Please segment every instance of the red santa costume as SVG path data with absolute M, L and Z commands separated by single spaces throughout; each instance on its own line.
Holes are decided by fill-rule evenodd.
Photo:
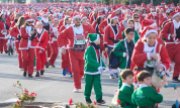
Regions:
M 110 49 L 114 49 L 113 48 L 115 44 L 116 43 L 120 40 L 123 39 L 122 34 L 121 28 L 117 23 L 113 28 L 112 24 L 108 24 L 105 28 L 104 33 L 104 42 L 105 48 L 106 46 L 109 50 L 108 51 L 108 55 L 110 53 Z M 112 20 L 117 19 L 117 17 L 115 16 L 110 19 Z
M 51 53 L 49 61 L 49 64 L 54 67 L 56 66 L 54 64 L 56 59 L 58 55 L 58 45 L 57 40 L 59 33 L 57 27 L 52 27 L 52 31 L 51 36 L 52 40 L 50 44 L 51 48 Z
M 85 40 L 88 33 L 95 33 L 95 30 L 90 26 L 85 25 L 81 25 L 77 27 L 73 25 L 73 26 L 70 27 L 63 32 L 61 36 L 60 34 L 60 39 L 65 40 L 64 42 L 66 42 L 68 39 L 68 46 L 69 54 L 71 69 L 73 73 L 74 83 L 75 88 L 74 90 L 75 92 L 81 89 L 81 78 L 83 77 L 84 71 L 84 60 L 83 58 L 86 44 Z M 80 16 L 79 15 L 75 15 L 73 20 L 80 20 Z M 61 46 L 63 46 L 62 44 Z
M 39 73 L 40 71 L 42 76 L 44 73 L 44 67 L 46 63 L 46 50 L 48 42 L 48 37 L 49 39 L 48 32 L 48 31 L 44 29 L 40 28 L 39 30 L 37 27 L 37 36 L 38 40 L 37 38 L 38 41 L 36 47 L 36 57 L 37 61 L 36 66 L 37 72 L 36 77 L 39 77 Z M 38 24 L 39 23 L 40 26 L 41 24 L 41 22 L 38 22 L 37 21 L 37 26 Z
M 23 68 L 22 64 L 21 51 L 19 50 L 20 36 L 20 27 L 19 29 L 17 25 L 13 25 L 15 26 L 11 28 L 9 33 L 10 33 L 11 36 L 15 37 L 15 43 L 16 51 L 18 55 L 19 68 Z
M 110 19 L 106 18 L 99 24 L 99 30 L 102 35 L 104 35 L 104 31 L 105 27 L 109 24 L 108 20 Z
M 167 22 L 161 32 L 161 36 L 163 40 L 165 40 L 167 50 L 169 54 L 169 57 L 171 58 L 171 62 L 172 60 L 175 64 L 173 76 L 173 79 L 179 82 L 180 82 L 178 79 L 178 78 L 180 74 L 180 20 L 179 23 L 176 19 L 175 21 L 176 16 L 178 18 L 180 18 L 180 12 L 176 12 L 176 14 L 175 12 L 172 18 L 174 19 L 171 21 Z
M 5 34 L 7 33 L 5 25 L 6 24 L 2 21 L 0 21 L 0 53 L 4 53 L 2 52 L 6 50 L 5 46 L 6 46 Z
M 117 21 L 115 25 L 114 21 L 117 20 L 118 22 L 118 17 L 114 16 L 111 16 L 111 19 L 110 24 L 109 24 L 105 27 L 103 39 L 104 43 L 105 51 L 106 51 L 108 56 L 110 56 L 110 53 L 114 47 L 116 43 L 118 43 L 122 38 L 123 40 L 121 28 L 118 24 L 118 23 Z M 111 69 L 111 67 L 109 67 L 110 69 L 110 79 L 113 79 L 118 77 L 117 70 L 115 69 Z M 111 65 L 110 63 L 109 66 Z
M 71 73 L 70 63 L 68 49 L 65 49 L 65 53 L 64 51 L 62 55 L 62 60 L 61 67 L 63 70 L 63 75 L 65 76 L 67 71 Z M 67 48 L 68 41 L 67 40 L 63 40 L 59 38 L 61 37 L 59 34 L 58 39 L 58 43 L 59 47 L 63 47 L 60 45 L 64 45 L 63 46 L 65 45 Z M 64 22 L 60 29 L 59 28 L 59 32 L 62 36 L 63 34 L 60 33 L 67 29 L 72 25 L 68 24 L 65 24 L 65 20 L 64 21 Z M 64 19 L 71 18 L 68 16 Z
M 136 70 L 135 72 L 135 76 L 136 76 L 138 72 L 142 70 L 147 69 L 147 65 L 148 67 L 150 66 L 154 66 L 152 67 L 153 69 L 155 64 L 160 65 L 163 67 L 163 68 L 165 72 L 168 68 L 169 70 L 170 64 L 170 59 L 169 59 L 167 51 L 164 45 L 158 42 L 158 40 L 155 40 L 155 44 L 153 46 L 149 46 L 149 45 L 146 40 L 142 39 L 140 39 L 136 44 L 132 55 L 131 64 L 131 69 Z M 151 29 L 147 31 L 144 36 L 146 38 L 152 33 L 154 33 L 158 34 L 156 30 Z M 152 55 L 155 54 L 159 57 L 157 59 L 153 58 Z M 136 82 L 136 77 L 135 80 Z
M 22 55 L 22 59 L 24 71 L 24 75 L 25 77 L 27 72 L 29 76 L 29 77 L 33 77 L 32 76 L 34 69 L 34 59 L 35 55 L 34 57 L 35 53 L 34 50 L 36 42 L 36 40 L 31 38 L 32 36 L 33 27 L 31 26 L 29 26 L 25 25 L 27 26 L 22 26 L 20 29 L 20 34 L 21 38 L 19 46 L 19 50 L 20 50 Z M 28 21 L 32 21 L 31 20 L 28 16 L 25 16 L 26 22 Z

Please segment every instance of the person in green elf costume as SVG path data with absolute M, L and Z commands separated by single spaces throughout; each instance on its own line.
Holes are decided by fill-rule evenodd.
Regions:
M 129 19 L 127 22 L 127 28 L 131 28 L 134 29 L 135 27 L 135 23 L 133 19 Z M 138 32 L 135 30 L 134 31 L 134 36 L 133 40 L 135 44 L 139 39 L 139 37 L 140 37 Z M 126 28 L 122 34 L 123 38 L 126 38 L 126 32 L 125 34 L 126 30 Z
M 112 53 L 119 59 L 119 65 L 120 63 L 119 68 L 121 69 L 130 68 L 131 60 L 132 53 L 134 48 L 134 44 L 135 44 L 133 40 L 134 38 L 134 29 L 132 28 L 127 28 L 125 31 L 126 38 L 125 38 L 119 42 L 118 42 L 114 48 Z M 122 83 L 122 81 L 120 77 L 119 78 L 119 88 L 121 87 Z
M 92 89 L 94 86 L 94 89 L 96 97 L 97 104 L 105 104 L 105 102 L 102 98 L 103 94 L 102 94 L 101 77 L 101 73 L 103 70 L 102 63 L 100 55 L 100 38 L 99 34 L 93 33 L 95 34 L 88 34 L 88 36 L 90 44 L 87 48 L 84 55 L 85 63 L 84 67 L 85 75 L 85 89 L 84 93 L 85 99 L 87 103 L 87 104 L 91 104 L 92 102 L 90 98 Z
M 140 83 L 139 88 L 134 91 L 132 95 L 132 102 L 138 106 L 140 107 L 138 108 L 156 108 L 156 104 L 162 102 L 163 100 L 163 96 L 157 92 L 155 88 L 152 87 L 152 79 L 151 74 L 146 71 L 141 71 L 137 76 L 138 82 Z
M 123 83 L 119 91 L 118 99 L 120 100 L 120 104 L 122 108 L 136 108 L 136 105 L 132 103 L 131 98 L 132 94 L 134 90 L 133 81 L 133 73 L 130 69 L 127 69 L 123 70 L 120 74 L 121 78 L 123 81 Z

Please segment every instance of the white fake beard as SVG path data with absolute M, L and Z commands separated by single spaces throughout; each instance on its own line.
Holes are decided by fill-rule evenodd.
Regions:
M 32 28 L 32 26 L 26 26 L 26 31 L 28 34 L 30 36 Z
M 173 20 L 173 22 L 175 29 L 178 29 L 180 26 L 180 22 L 178 22 L 175 20 Z

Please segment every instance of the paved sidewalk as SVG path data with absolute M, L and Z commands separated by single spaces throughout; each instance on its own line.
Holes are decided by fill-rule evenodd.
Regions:
M 73 88 L 73 83 L 71 78 L 67 76 L 68 77 L 64 77 L 61 75 L 60 62 L 60 58 L 58 58 L 58 60 L 56 64 L 56 68 L 50 68 L 46 70 L 45 76 L 38 78 L 28 79 L 30 78 L 24 78 L 22 75 L 23 72 L 18 69 L 18 67 L 17 56 L 9 56 L 0 54 L 0 86 L 1 84 L 0 91 L 0 102 L 2 102 L 15 98 L 15 93 L 18 90 L 13 87 L 13 85 L 18 79 L 23 85 L 23 86 L 31 91 L 35 91 L 38 95 L 36 101 L 39 102 L 68 102 L 69 99 L 72 98 L 74 102 L 84 102 L 84 100 L 83 93 L 74 93 L 72 92 Z M 102 81 L 104 97 L 104 100 L 106 100 L 107 104 L 110 104 L 112 98 L 115 90 L 116 90 L 118 85 L 118 81 L 116 80 L 110 80 L 107 72 L 102 75 Z M 170 105 L 172 105 L 175 101 L 178 98 L 180 102 L 180 88 L 177 89 L 176 92 L 171 88 L 164 88 L 160 91 L 164 96 L 164 102 L 159 106 L 162 108 L 171 108 Z M 93 92 L 92 98 L 94 101 L 94 94 Z M 83 82 L 82 87 L 83 88 L 84 87 L 84 83 Z M 104 108 L 105 106 L 101 107 Z

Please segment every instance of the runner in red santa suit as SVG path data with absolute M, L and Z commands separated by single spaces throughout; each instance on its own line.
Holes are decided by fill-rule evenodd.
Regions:
M 11 28 L 10 27 L 10 32 L 9 32 L 11 36 L 15 37 L 15 43 L 16 51 L 18 55 L 18 60 L 20 70 L 21 68 L 22 70 L 23 66 L 21 55 L 22 57 L 21 51 L 19 49 L 20 39 L 21 41 L 20 30 L 21 26 L 24 25 L 25 21 L 25 20 L 23 16 L 18 19 L 16 24 Z
M 34 66 L 34 59 L 35 55 L 34 57 L 35 53 L 34 50 L 36 42 L 35 37 L 36 32 L 33 25 L 34 21 L 33 19 L 29 19 L 31 18 L 27 15 L 24 15 L 24 17 L 26 21 L 24 25 L 20 28 L 20 34 L 21 38 L 19 46 L 19 50 L 20 50 L 22 55 L 22 59 L 24 71 L 23 75 L 25 78 L 28 72 L 28 76 L 31 78 L 33 77 L 32 74 L 33 76 Z
M 6 45 L 6 41 L 5 36 L 7 33 L 5 21 L 5 19 L 3 13 L 0 17 L 0 53 L 3 53 L 4 51 L 7 52 Z
M 180 12 L 175 12 L 172 18 L 172 21 L 167 22 L 161 32 L 161 36 L 164 41 L 165 41 L 167 50 L 169 54 L 169 56 L 171 59 L 171 61 L 175 63 L 174 71 L 173 76 L 173 81 L 176 82 L 180 82 L 179 78 L 178 80 L 180 73 Z
M 83 77 L 84 69 L 84 61 L 83 57 L 86 46 L 86 42 L 85 40 L 88 33 L 95 33 L 95 31 L 91 26 L 83 25 L 81 23 L 81 17 L 78 15 L 77 15 L 73 17 L 73 21 L 74 25 L 65 30 L 61 36 L 60 39 L 67 41 L 68 39 L 68 47 L 69 55 L 70 59 L 71 69 L 73 73 L 74 83 L 75 89 L 74 87 L 74 92 L 79 92 L 79 91 L 81 88 L 81 78 Z
M 70 73 L 71 78 L 72 77 L 72 73 L 71 75 L 72 71 L 71 73 L 70 63 L 68 49 L 65 49 L 63 53 L 62 54 L 62 59 L 61 68 L 63 69 L 62 72 L 63 76 L 66 76 L 67 73 Z M 67 29 L 71 26 L 71 20 L 70 16 L 65 16 L 63 25 L 61 27 L 59 30 L 59 34 L 60 33 Z M 63 47 L 60 45 L 62 45 L 65 46 L 63 45 L 67 46 L 68 42 L 69 41 L 60 39 L 62 37 L 60 36 L 59 35 L 58 40 L 59 47 Z
M 37 58 L 36 68 L 37 70 L 36 77 L 39 77 L 41 73 L 42 76 L 43 75 L 45 70 L 44 69 L 46 62 L 46 50 L 48 42 L 48 37 L 49 39 L 48 35 L 48 31 L 43 27 L 43 23 L 40 21 L 39 20 L 36 24 L 36 28 L 37 34 L 36 34 L 38 42 L 37 41 L 36 50 L 36 60 Z
M 111 16 L 111 19 L 110 24 L 107 25 L 104 31 L 104 35 L 103 39 L 104 37 L 104 42 L 105 50 L 108 54 L 110 57 L 110 54 L 116 43 L 118 43 L 122 38 L 123 40 L 121 28 L 118 24 L 119 20 L 118 22 L 118 17 L 114 16 Z M 115 71 L 113 69 L 112 71 L 110 65 L 112 64 L 109 64 L 110 72 L 110 78 L 113 79 L 118 77 L 117 72 L 113 72 Z
M 51 53 L 49 61 L 49 65 L 53 67 L 55 67 L 55 63 L 54 65 L 56 59 L 58 55 L 58 46 L 57 39 L 59 35 L 58 28 L 57 30 L 58 24 L 58 19 L 54 19 L 52 22 L 52 27 L 51 25 L 52 31 L 51 36 L 52 40 L 50 44 L 51 49 Z
M 135 76 L 142 70 L 146 70 L 152 74 L 154 74 L 153 73 L 155 69 L 159 72 L 164 72 L 161 74 L 158 75 L 162 77 L 166 74 L 165 72 L 169 69 L 170 65 L 170 59 L 169 59 L 167 51 L 164 45 L 160 43 L 159 42 L 157 39 L 158 34 L 157 30 L 153 29 L 149 29 L 144 35 L 144 40 L 143 38 L 139 40 L 136 44 L 132 55 L 131 67 L 134 71 L 135 69 Z M 136 77 L 135 80 L 136 82 Z

